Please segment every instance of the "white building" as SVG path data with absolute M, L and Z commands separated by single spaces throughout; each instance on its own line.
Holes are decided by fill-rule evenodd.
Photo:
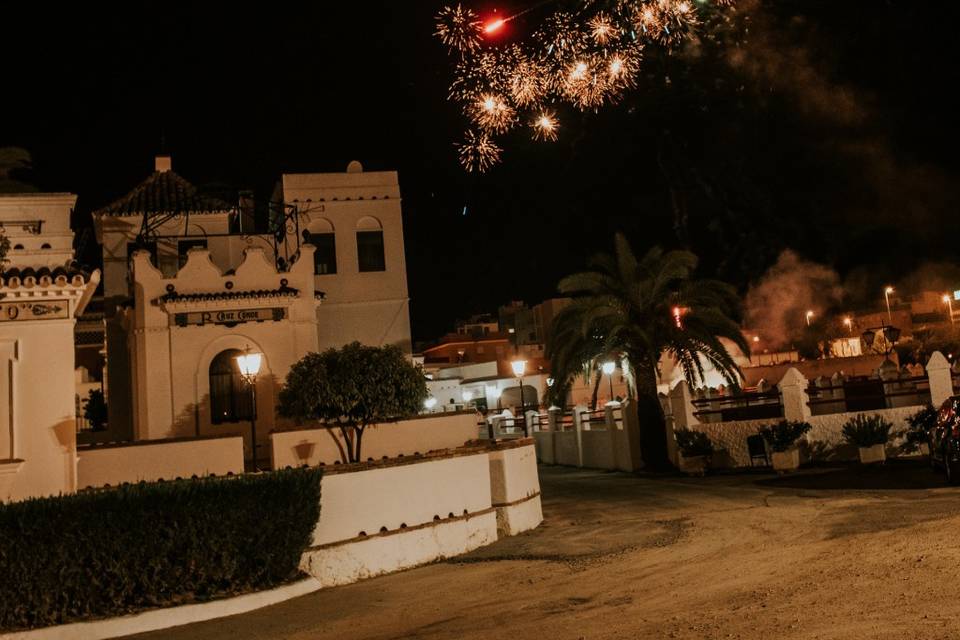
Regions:
M 358 341 L 372 345 L 397 344 L 410 351 L 410 330 L 399 190 L 396 172 L 364 173 L 356 162 L 344 174 L 284 174 L 270 206 L 272 234 L 252 234 L 252 216 L 241 208 L 200 195 L 195 187 L 172 171 L 170 157 L 159 157 L 153 174 L 126 196 L 94 214 L 97 236 L 103 247 L 107 335 L 109 430 L 104 439 L 148 440 L 192 436 L 242 434 L 250 452 L 251 415 L 255 416 L 259 443 L 275 425 L 274 410 L 277 393 L 291 365 L 307 353 Z M 264 368 L 258 380 L 256 408 L 252 409 L 234 358 L 245 349 L 264 353 Z
M 69 194 L 0 194 L 0 223 L 12 246 L 0 276 L 0 501 L 73 492 L 77 485 L 74 371 L 74 322 L 92 296 L 99 281 L 99 273 L 85 274 L 67 265 L 73 257 L 69 218 L 76 196 Z

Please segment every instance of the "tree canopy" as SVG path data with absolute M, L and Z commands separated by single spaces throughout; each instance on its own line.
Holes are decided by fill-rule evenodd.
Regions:
M 345 452 L 346 462 L 360 461 L 362 436 L 365 428 L 372 424 L 415 414 L 420 410 L 427 395 L 425 378 L 420 367 L 413 365 L 398 346 L 371 347 L 355 342 L 338 349 L 330 349 L 320 353 L 309 353 L 293 365 L 280 392 L 278 410 L 281 415 L 301 421 L 318 421 L 332 424 L 340 428 L 347 446 Z
M 692 278 L 698 258 L 688 251 L 665 251 L 655 247 L 638 260 L 624 236 L 617 233 L 614 255 L 602 254 L 592 259 L 591 270 L 567 276 L 559 284 L 559 292 L 573 297 L 573 302 L 556 316 L 548 349 L 556 387 L 564 394 L 574 376 L 585 369 L 592 372 L 597 359 L 621 359 L 641 411 L 641 427 L 645 461 L 654 466 L 668 465 L 663 414 L 657 396 L 657 367 L 662 355 L 667 354 L 679 363 L 691 385 L 703 380 L 705 363 L 709 363 L 735 387 L 739 382 L 739 368 L 719 338 L 729 339 L 745 353 L 749 353 L 749 346 L 734 318 L 739 313 L 739 300 L 732 286 L 715 280 Z

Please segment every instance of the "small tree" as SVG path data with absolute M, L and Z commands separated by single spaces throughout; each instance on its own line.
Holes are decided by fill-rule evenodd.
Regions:
M 103 430 L 108 420 L 108 408 L 102 391 L 98 389 L 91 389 L 89 393 L 87 402 L 84 411 L 84 417 L 90 423 L 92 430 Z
M 409 416 L 418 413 L 428 394 L 424 374 L 419 366 L 414 366 L 399 348 L 394 346 L 373 347 L 354 342 L 340 349 L 330 349 L 321 353 L 309 353 L 292 367 L 280 392 L 278 410 L 281 415 L 301 421 L 316 420 L 337 425 L 343 436 L 345 449 L 342 453 L 345 462 L 356 462 L 360 460 L 362 439 L 365 427 L 382 421 Z

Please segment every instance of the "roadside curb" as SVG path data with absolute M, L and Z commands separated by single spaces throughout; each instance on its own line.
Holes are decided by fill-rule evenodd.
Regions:
M 126 616 L 83 622 L 79 622 L 37 629 L 0 634 L 0 640 L 102 640 L 158 630 L 245 613 L 314 592 L 321 588 L 321 583 L 313 578 L 306 579 L 269 590 L 201 603 L 152 610 Z

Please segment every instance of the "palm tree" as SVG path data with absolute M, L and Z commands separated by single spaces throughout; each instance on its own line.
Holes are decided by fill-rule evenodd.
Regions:
M 658 364 L 662 355 L 667 354 L 680 364 L 688 382 L 693 386 L 703 380 L 704 362 L 711 364 L 734 388 L 739 384 L 740 369 L 719 339 L 726 338 L 734 342 L 746 355 L 750 348 L 733 318 L 738 309 L 739 300 L 732 286 L 715 280 L 696 280 L 692 278 L 698 258 L 688 251 L 666 251 L 653 247 L 641 260 L 637 259 L 624 236 L 619 233 L 615 237 L 615 255 L 602 254 L 590 261 L 591 270 L 567 276 L 559 284 L 559 291 L 574 298 L 555 318 L 548 353 L 551 363 L 556 396 L 567 391 L 572 381 L 586 366 L 592 369 L 597 359 L 620 358 L 626 366 L 637 402 L 641 432 L 641 445 L 645 462 L 653 468 L 669 468 L 664 414 L 657 394 Z

